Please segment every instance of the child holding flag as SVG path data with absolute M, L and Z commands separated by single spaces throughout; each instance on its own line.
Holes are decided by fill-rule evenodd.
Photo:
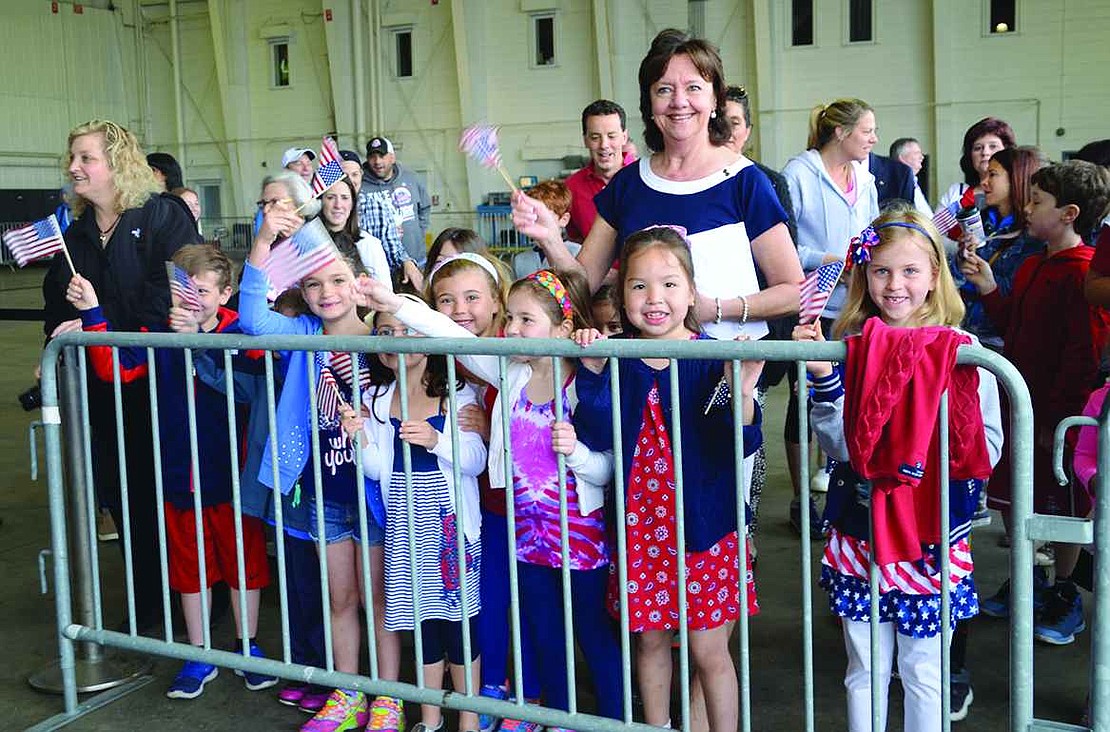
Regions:
M 357 485 L 356 452 L 340 426 L 338 413 L 320 409 L 313 413 L 308 370 L 312 370 L 318 402 L 338 403 L 333 388 L 344 403 L 352 403 L 356 378 L 360 394 L 369 387 L 369 364 L 365 354 L 293 351 L 281 354 L 290 364 L 275 415 L 279 446 L 276 459 L 268 442 L 263 452 L 259 481 L 273 488 L 272 460 L 277 459 L 279 488 L 284 495 L 297 490 L 310 507 L 312 537 L 327 555 L 332 647 L 336 671 L 358 674 L 361 627 L 359 613 L 362 570 L 358 541 L 369 542 L 379 669 L 382 678 L 392 680 L 399 678 L 400 644 L 381 633 L 384 610 L 383 564 L 384 508 L 377 483 L 366 477 Z M 262 192 L 263 219 L 248 258 L 241 284 L 240 305 L 244 331 L 253 334 L 371 335 L 357 312 L 354 284 L 360 264 L 340 258 L 325 228 L 317 221 L 306 225 L 297 211 L 305 206 L 308 185 L 281 177 L 267 180 Z M 306 732 L 330 732 L 364 726 L 371 717 L 367 695 L 350 689 L 335 689 L 322 709 L 302 729 Z M 265 295 L 272 284 L 298 280 L 309 312 L 293 318 L 270 311 Z M 314 419 L 319 433 L 320 486 L 316 484 L 316 467 L 311 445 Z M 357 503 L 368 500 L 366 536 L 362 536 Z M 292 199 L 289 188 L 301 193 L 301 200 Z M 400 701 L 382 697 L 398 708 Z
M 836 337 L 848 336 L 848 357 L 839 368 L 826 361 L 806 364 L 814 390 L 811 419 L 818 442 L 834 463 L 825 513 L 828 529 L 820 582 L 829 594 L 830 609 L 841 618 L 848 660 L 845 682 L 848 699 L 848 727 L 851 732 L 871 730 L 872 703 L 879 704 L 877 729 L 886 729 L 887 699 L 870 697 L 869 567 L 873 557 L 879 569 L 879 643 L 881 688 L 887 689 L 895 656 L 905 692 L 905 731 L 912 732 L 941 731 L 941 684 L 940 551 L 949 551 L 952 624 L 977 614 L 969 531 L 980 491 L 1001 453 L 1002 437 L 998 392 L 994 376 L 982 369 L 955 365 L 956 347 L 976 339 L 956 329 L 965 311 L 947 267 L 939 230 L 912 206 L 892 206 L 852 241 L 848 296 L 832 331 Z M 949 438 L 950 482 L 940 486 L 936 419 L 940 396 L 947 389 L 952 428 Z M 950 494 L 950 535 L 940 536 L 939 491 Z M 824 341 L 822 329 L 816 323 L 796 327 L 794 340 Z
M 263 656 L 254 638 L 258 616 L 260 590 L 269 580 L 262 524 L 255 516 L 236 517 L 232 505 L 232 470 L 228 444 L 241 436 L 229 434 L 226 396 L 197 380 L 195 398 L 198 476 L 194 474 L 188 443 L 190 419 L 186 397 L 186 373 L 183 349 L 156 349 L 161 457 L 170 586 L 180 593 L 190 644 L 203 647 L 208 612 L 202 605 L 215 583 L 224 580 L 232 587 L 232 605 L 239 637 L 246 639 L 251 656 Z M 177 306 L 171 309 L 170 326 L 175 330 L 229 333 L 241 332 L 237 314 L 223 307 L 231 296 L 232 266 L 226 255 L 210 245 L 187 245 L 176 252 L 169 272 Z M 111 329 L 92 284 L 80 275 L 73 276 L 66 297 L 81 313 L 84 331 L 100 332 Z M 167 692 L 169 698 L 192 699 L 202 695 L 205 685 L 218 675 L 216 666 L 187 660 Z M 120 379 L 127 384 L 148 375 L 146 348 L 120 348 Z M 113 380 L 112 348 L 101 346 L 88 349 L 93 371 L 105 382 Z M 243 674 L 248 690 L 262 690 L 278 683 L 275 677 L 248 672 Z M 245 576 L 238 575 L 236 551 L 235 524 L 241 518 Z M 239 594 L 246 591 L 247 618 L 242 618 Z M 197 535 L 195 509 L 200 506 L 203 535 Z M 239 408 L 236 416 L 239 431 L 245 426 L 245 409 Z M 205 553 L 205 572 L 200 571 L 199 550 Z

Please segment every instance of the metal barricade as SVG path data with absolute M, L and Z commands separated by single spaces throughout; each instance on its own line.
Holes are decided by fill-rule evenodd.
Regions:
M 43 416 L 65 711 L 57 718 L 61 725 L 87 711 L 78 705 L 74 671 L 75 643 L 88 643 L 578 730 L 654 729 L 632 721 L 632 653 L 627 602 L 627 539 L 625 521 L 617 529 L 623 719 L 610 719 L 579 711 L 569 561 L 566 461 L 558 456 L 564 624 L 570 701 L 568 710 L 552 709 L 525 702 L 521 669 L 520 599 L 517 583 L 513 492 L 506 490 L 513 679 L 510 690 L 516 701 L 502 701 L 480 696 L 471 682 L 471 640 L 466 621 L 462 623 L 466 688 L 449 691 L 425 687 L 421 659 L 420 605 L 414 594 L 416 684 L 381 679 L 376 659 L 373 587 L 369 576 L 368 546 L 362 548 L 369 676 L 336 671 L 331 649 L 331 621 L 324 613 L 327 659 L 323 668 L 292 664 L 283 542 L 277 542 L 278 590 L 281 604 L 281 660 L 252 657 L 244 639 L 239 653 L 213 649 L 205 615 L 203 649 L 173 641 L 164 518 L 160 511 L 159 545 L 163 592 L 164 637 L 156 638 L 138 634 L 130 562 L 124 568 L 128 587 L 128 633 L 105 629 L 96 567 L 73 568 L 93 577 L 91 620 L 78 608 L 74 618 L 56 367 L 63 349 L 111 346 L 120 465 L 126 464 L 125 450 L 151 448 L 159 456 L 156 348 L 183 349 L 186 374 L 193 370 L 192 349 L 222 351 L 229 434 L 236 434 L 232 351 L 252 349 L 264 351 L 269 439 L 278 486 L 273 352 L 421 353 L 446 355 L 450 385 L 447 419 L 456 424 L 458 405 L 454 379 L 459 354 L 497 357 L 503 394 L 511 356 L 549 357 L 553 359 L 553 384 L 563 383 L 562 358 L 605 358 L 611 372 L 616 516 L 625 515 L 618 359 L 667 358 L 672 360 L 659 379 L 670 379 L 672 425 L 679 425 L 679 414 L 701 405 L 683 404 L 679 397 L 678 363 L 682 358 L 729 361 L 733 383 L 740 383 L 742 360 L 795 361 L 800 383 L 805 384 L 805 360 L 843 361 L 844 343 L 613 340 L 598 342 L 585 351 L 568 340 L 78 333 L 55 338 L 42 355 Z M 1012 456 L 1014 547 L 1029 547 L 1034 538 L 1078 537 L 1069 524 L 1032 514 L 1032 411 L 1026 386 L 1012 363 L 981 347 L 960 347 L 959 364 L 975 364 L 995 374 L 1010 403 L 1011 430 L 1007 448 Z M 1011 576 L 1015 600 L 1010 644 L 1011 730 L 1062 729 L 1032 719 L 1032 551 L 1012 551 Z M 144 349 L 150 371 L 152 446 L 123 445 L 119 348 Z M 809 551 L 802 551 L 801 580 L 803 631 L 801 641 L 806 731 L 819 728 L 814 714 L 813 611 Z M 746 593 L 741 586 L 738 624 L 740 729 L 752 729 Z M 678 652 L 680 714 L 684 730 L 690 729 L 690 640 L 684 602 L 679 602 Z M 685 573 L 681 428 L 673 436 L 678 577 Z M 942 699 L 949 699 L 948 644 L 951 636 L 947 552 L 942 557 Z M 235 445 L 230 446 L 236 553 L 240 580 L 245 576 L 238 461 Z M 736 470 L 737 529 L 740 577 L 747 565 L 744 470 Z M 1108 629 L 1106 603 L 1098 603 L 1094 678 L 1100 679 L 1105 666 Z M 412 463 L 407 443 L 403 448 L 412 573 L 418 578 L 413 535 Z M 190 377 L 186 396 L 193 473 L 199 475 L 195 395 Z M 457 532 L 461 596 L 478 591 L 476 579 L 468 576 L 462 527 Z M 742 397 L 734 388 L 732 398 L 734 451 L 743 456 Z M 321 455 L 317 428 L 310 435 L 316 494 L 311 498 L 322 506 Z M 802 474 L 808 474 L 806 389 L 799 389 Z M 1105 729 L 1108 687 L 1095 683 L 1093 696 L 1096 729 Z M 508 400 L 501 402 L 506 477 L 513 474 Z M 947 400 L 941 399 L 941 485 L 947 485 Z M 1110 428 L 1104 414 L 1100 430 L 1100 475 L 1110 461 Z M 872 637 L 877 632 L 878 571 L 872 562 L 871 581 Z M 1097 536 L 1110 532 L 1104 507 L 1110 492 L 1100 491 Z M 316 415 L 316 373 L 306 360 L 312 414 Z M 194 491 L 198 544 L 203 544 L 200 489 Z M 322 593 L 328 599 L 327 553 L 320 552 Z M 942 491 L 941 536 L 948 537 L 947 491 Z M 159 511 L 164 497 L 160 467 L 156 462 L 155 491 Z M 881 690 L 875 658 L 871 663 L 873 704 Z M 454 464 L 455 506 L 463 506 L 458 463 Z M 358 520 L 364 537 L 368 520 L 366 501 L 358 501 Z M 126 517 L 121 529 L 126 556 L 130 556 L 131 529 Z M 802 511 L 803 547 L 809 547 L 809 513 Z M 203 600 L 206 574 L 203 553 L 198 556 Z M 406 394 L 406 370 L 398 372 L 399 393 Z M 950 728 L 947 704 L 939 711 L 944 729 Z M 452 454 L 459 454 L 458 433 L 452 429 Z M 357 485 L 362 486 L 363 465 L 356 459 Z M 402 420 L 409 414 L 407 396 L 401 399 Z M 1110 582 L 1110 572 L 1099 574 L 1099 588 Z M 284 530 L 280 511 L 275 516 L 279 538 Z M 554 400 L 557 419 L 563 417 L 561 399 Z M 322 511 L 318 511 L 318 534 L 324 535 Z M 361 402 L 357 378 L 352 401 Z M 281 507 L 279 488 L 274 488 L 275 506 Z M 90 459 L 87 440 L 79 448 Z M 93 529 L 84 540 L 95 546 Z

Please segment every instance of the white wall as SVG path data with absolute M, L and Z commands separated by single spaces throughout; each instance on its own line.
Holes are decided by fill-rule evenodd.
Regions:
M 316 147 L 323 133 L 338 133 L 340 145 L 363 153 L 367 135 L 385 134 L 395 142 L 402 163 L 425 174 L 441 221 L 472 208 L 486 192 L 506 188 L 499 175 L 471 164 L 456 150 L 459 130 L 475 120 L 499 124 L 506 168 L 513 175 L 557 175 L 565 155 L 581 154 L 579 110 L 602 94 L 626 106 L 632 138 L 642 141 L 636 73 L 652 37 L 664 27 L 687 27 L 690 5 L 672 0 L 407 0 L 360 0 L 362 17 L 352 18 L 352 0 L 182 0 L 179 4 L 187 181 L 223 181 L 225 214 L 249 215 L 260 179 L 277 168 L 282 150 L 296 143 Z M 1017 32 L 997 37 L 984 33 L 986 0 L 877 0 L 874 43 L 846 44 L 846 0 L 823 0 L 817 4 L 814 48 L 789 47 L 789 3 L 778 0 L 709 0 L 703 4 L 706 37 L 720 46 L 729 83 L 743 83 L 752 94 L 756 128 L 751 154 L 775 167 L 803 149 L 810 106 L 846 95 L 862 97 L 876 108 L 883 143 L 904 135 L 919 137 L 933 158 L 934 192 L 957 178 L 960 141 L 967 126 L 988 113 L 1010 120 L 1023 144 L 1038 144 L 1054 159 L 1090 140 L 1109 136 L 1110 99 L 1102 78 L 1110 62 L 1110 2 L 1092 0 L 1020 0 Z M 86 6 L 80 16 L 64 3 L 56 15 L 40 0 L 8 0 L 0 10 L 0 58 L 8 69 L 27 69 L 27 59 L 38 59 L 30 73 L 9 73 L 0 78 L 0 123 L 8 133 L 0 148 L 0 187 L 52 187 L 60 184 L 59 161 L 68 129 L 95 115 L 123 121 L 139 134 L 148 148 L 178 153 L 167 2 L 123 0 L 115 13 Z M 558 64 L 534 69 L 530 63 L 530 12 L 556 12 Z M 271 89 L 268 36 L 290 35 L 291 89 Z M 412 26 L 415 75 L 407 79 L 394 78 L 392 27 Z M 366 89 L 362 136 L 355 129 L 354 34 L 361 34 Z M 370 35 L 375 13 L 381 29 L 376 56 Z

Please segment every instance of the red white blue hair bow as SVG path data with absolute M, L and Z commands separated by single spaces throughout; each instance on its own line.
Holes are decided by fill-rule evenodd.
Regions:
M 861 231 L 859 235 L 852 238 L 849 245 L 848 258 L 847 262 L 849 267 L 866 264 L 871 261 L 871 248 L 879 244 L 880 240 L 878 234 L 873 226 L 869 226 Z

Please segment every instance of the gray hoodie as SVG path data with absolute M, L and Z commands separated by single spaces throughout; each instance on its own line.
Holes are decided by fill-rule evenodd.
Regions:
M 874 176 L 869 172 L 866 162 L 852 162 L 857 194 L 855 204 L 849 203 L 848 199 L 828 174 L 817 150 L 807 150 L 789 160 L 782 172 L 788 183 L 797 223 L 798 239 L 798 255 L 806 274 L 819 267 L 825 254 L 833 254 L 842 259 L 846 255 L 849 242 L 878 216 L 877 192 Z M 830 297 L 823 316 L 833 318 L 838 317 L 848 289 L 842 280 Z
M 402 241 L 407 252 L 418 264 L 422 264 L 427 256 L 427 248 L 425 236 L 430 224 L 431 200 L 423 183 L 417 175 L 395 162 L 393 168 L 393 176 L 387 180 L 379 179 L 369 172 L 364 176 L 363 185 L 371 191 L 375 190 L 389 193 L 398 212 L 398 222 L 402 227 Z

